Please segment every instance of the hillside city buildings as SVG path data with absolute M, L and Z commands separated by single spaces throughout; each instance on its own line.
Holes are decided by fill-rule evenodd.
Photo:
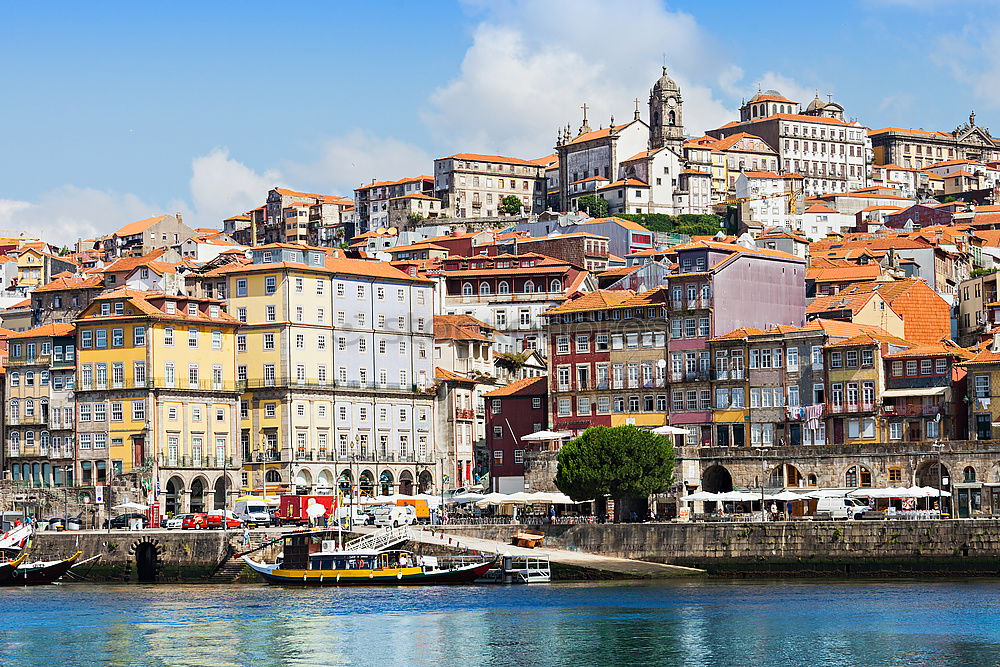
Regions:
M 995 466 L 1000 446 L 1000 304 L 996 278 L 1000 264 L 1000 145 L 974 116 L 951 132 L 889 127 L 871 130 L 830 98 L 801 103 L 774 91 L 759 91 L 741 105 L 739 118 L 694 137 L 681 88 L 665 69 L 623 120 L 596 121 L 584 103 L 579 127 L 562 126 L 541 157 L 464 152 L 437 158 L 424 175 L 382 173 L 344 196 L 273 187 L 251 211 L 235 211 L 215 228 L 192 228 L 177 214 L 159 214 L 63 247 L 20 236 L 0 240 L 0 348 L 2 439 L 0 483 L 30 503 L 59 496 L 92 523 L 103 520 L 112 500 L 147 500 L 169 514 L 218 508 L 244 493 L 443 493 L 469 488 L 504 492 L 551 489 L 559 446 L 591 426 L 678 427 L 676 481 L 655 507 L 670 516 L 686 493 L 737 489 L 930 485 L 953 491 L 958 516 L 1000 512 L 988 487 L 1000 482 Z

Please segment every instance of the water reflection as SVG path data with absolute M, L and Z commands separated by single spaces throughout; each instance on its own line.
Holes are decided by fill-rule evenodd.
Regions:
M 510 665 L 658 664 L 663 665 L 991 665 L 1000 662 L 1000 614 L 995 603 L 1000 587 L 996 581 L 970 582 L 857 581 L 731 582 L 718 581 L 628 585 L 559 585 L 511 588 L 495 587 L 295 590 L 254 586 L 65 586 L 0 591 L 5 624 L 0 625 L 0 666 L 147 665 Z

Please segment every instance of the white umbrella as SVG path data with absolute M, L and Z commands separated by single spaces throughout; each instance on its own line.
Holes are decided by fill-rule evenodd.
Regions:
M 719 500 L 719 494 L 701 491 L 689 495 L 681 497 L 681 501 L 685 502 L 708 501 L 715 501 Z
M 731 491 L 719 494 L 717 500 L 723 501 L 742 502 L 747 502 L 760 500 L 761 495 L 747 492 L 737 491 Z
M 862 488 L 849 492 L 847 495 L 851 497 L 883 498 L 899 498 L 908 497 L 908 489 L 900 487 L 888 487 L 884 488 Z
M 137 511 L 144 511 L 150 509 L 147 505 L 131 502 L 126 502 L 121 504 L 113 506 L 112 509 L 118 510 Z
M 673 426 L 665 425 L 651 429 L 652 433 L 660 435 L 687 435 L 688 431 L 685 429 Z
M 574 504 L 586 502 L 592 502 L 590 501 L 575 501 L 567 495 L 560 492 L 534 492 L 531 502 L 554 504 Z
M 561 439 L 571 437 L 573 433 L 567 432 L 557 432 L 546 430 L 541 430 L 521 437 L 521 441 L 531 442 L 540 441 L 548 441 Z
M 808 496 L 803 494 L 795 493 L 787 490 L 766 497 L 767 500 L 788 501 L 794 501 L 807 500 Z

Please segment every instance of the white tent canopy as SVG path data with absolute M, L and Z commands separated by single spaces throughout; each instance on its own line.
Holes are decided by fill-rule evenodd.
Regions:
M 149 509 L 149 506 L 133 502 L 125 502 L 118 505 L 113 506 L 112 509 L 117 510 L 138 512 L 139 511 L 144 511 Z
M 502 505 L 511 504 L 515 505 L 534 504 L 578 504 L 569 497 L 559 492 L 537 492 L 533 493 L 521 492 L 511 494 L 491 493 L 476 502 L 476 506 L 483 507 L 490 505 Z
M 687 435 L 688 431 L 685 429 L 673 426 L 665 425 L 651 429 L 652 433 L 660 435 Z
M 521 441 L 532 442 L 557 440 L 571 437 L 572 433 L 564 431 L 562 432 L 557 432 L 546 430 L 541 430 L 521 437 Z

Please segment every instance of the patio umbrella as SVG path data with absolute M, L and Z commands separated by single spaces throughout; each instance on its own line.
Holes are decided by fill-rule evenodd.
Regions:
M 717 500 L 729 502 L 748 502 L 759 501 L 762 495 L 753 493 L 740 491 L 732 491 L 718 494 Z
M 688 431 L 685 429 L 673 426 L 665 425 L 651 429 L 651 433 L 662 435 L 687 435 Z
M 772 495 L 766 496 L 765 500 L 790 501 L 800 501 L 809 499 L 808 495 L 792 492 L 786 490 Z
M 113 506 L 112 509 L 118 510 L 131 511 L 144 511 L 149 509 L 147 505 L 131 502 L 126 502 L 121 504 Z
M 681 502 L 711 501 L 719 501 L 719 494 L 702 491 L 697 492 L 680 498 Z
M 571 432 L 557 432 L 546 430 L 541 430 L 521 437 L 521 441 L 529 442 L 557 440 L 571 437 Z

